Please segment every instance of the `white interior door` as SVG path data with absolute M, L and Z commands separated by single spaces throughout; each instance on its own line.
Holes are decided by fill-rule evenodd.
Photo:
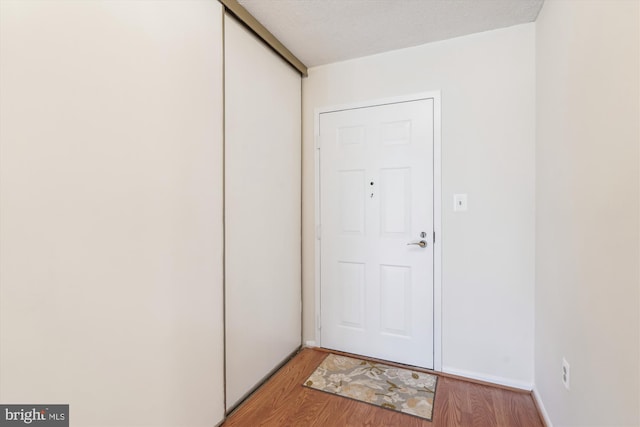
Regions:
M 321 346 L 329 348 L 433 369 L 434 354 L 433 337 L 434 197 L 433 173 L 434 109 L 433 98 L 339 111 L 320 114 L 320 124 L 321 320 Z

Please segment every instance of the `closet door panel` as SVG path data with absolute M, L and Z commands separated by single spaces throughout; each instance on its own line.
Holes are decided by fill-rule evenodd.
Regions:
M 225 287 L 226 321 L 226 393 L 227 409 L 232 408 L 266 376 L 298 348 L 301 342 L 300 229 L 301 182 L 300 143 L 301 76 L 234 19 L 227 16 L 225 22 L 225 243 L 226 272 Z
M 92 0 L 0 1 L 0 403 L 69 403 L 72 426 L 212 427 L 224 418 L 223 270 L 223 10 L 219 2 L 196 0 L 134 1 Z

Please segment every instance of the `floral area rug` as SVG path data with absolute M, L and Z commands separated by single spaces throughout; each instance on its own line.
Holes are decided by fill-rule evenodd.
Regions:
M 437 376 L 429 374 L 348 357 L 333 354 L 329 354 L 306 381 L 304 385 L 311 388 L 338 395 L 419 417 L 431 421 L 437 382 Z

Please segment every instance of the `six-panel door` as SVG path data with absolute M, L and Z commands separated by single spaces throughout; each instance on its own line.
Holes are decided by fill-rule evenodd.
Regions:
M 433 369 L 433 99 L 420 100 L 324 113 L 320 114 L 321 294 L 321 343 L 324 347 Z

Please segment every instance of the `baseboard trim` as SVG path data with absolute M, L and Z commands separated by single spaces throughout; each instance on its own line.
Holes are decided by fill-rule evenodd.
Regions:
M 534 402 L 542 419 L 542 420 L 546 427 L 554 427 L 547 412 L 545 408 L 541 397 L 537 389 L 534 384 L 532 391 Z
M 451 375 L 465 379 L 470 379 L 490 384 L 491 385 L 498 385 L 512 389 L 530 392 L 533 388 L 533 384 L 484 374 L 443 366 L 442 372 Z
M 310 341 L 306 341 L 304 347 L 311 348 L 316 348 L 317 346 L 316 341 L 312 340 L 308 340 Z

